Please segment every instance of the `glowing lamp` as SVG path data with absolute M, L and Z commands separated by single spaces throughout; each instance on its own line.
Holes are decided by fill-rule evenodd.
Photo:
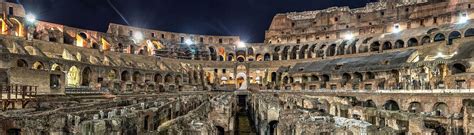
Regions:
M 464 13 L 460 15 L 458 20 L 458 24 L 463 24 L 467 22 L 468 22 L 469 18 L 468 18 L 467 14 Z
M 246 47 L 246 43 L 244 42 L 239 42 L 237 45 L 238 48 L 242 48 Z
M 346 40 L 352 40 L 354 37 L 355 36 L 351 33 L 349 33 L 345 35 L 342 37 Z
M 140 32 L 134 32 L 133 35 L 133 39 L 137 42 L 138 42 L 144 39 L 143 34 Z
M 183 42 L 187 45 L 190 45 L 194 44 L 193 41 L 189 40 L 191 39 L 187 39 Z
M 27 14 L 25 17 L 27 22 L 32 23 L 36 22 L 36 16 L 32 14 Z

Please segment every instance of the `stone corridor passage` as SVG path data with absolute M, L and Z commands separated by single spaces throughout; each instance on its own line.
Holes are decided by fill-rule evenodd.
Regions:
M 255 129 L 253 127 L 252 122 L 249 116 L 249 112 L 246 101 L 247 96 L 239 95 L 238 98 L 238 110 L 236 119 L 237 119 L 235 124 L 236 124 L 237 127 L 235 128 L 237 129 L 235 133 L 237 135 L 256 135 Z

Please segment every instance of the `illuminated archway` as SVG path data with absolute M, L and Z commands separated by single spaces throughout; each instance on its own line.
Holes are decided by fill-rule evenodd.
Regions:
M 75 66 L 72 66 L 69 70 L 67 76 L 67 86 L 71 87 L 75 87 L 79 86 L 80 80 L 80 73 L 79 69 Z
M 10 18 L 10 21 L 14 23 L 13 25 L 15 34 L 17 36 L 23 37 L 24 36 L 23 33 L 23 24 L 15 18 Z
M 38 61 L 34 63 L 32 68 L 35 69 L 40 70 L 44 69 L 44 64 L 42 62 Z

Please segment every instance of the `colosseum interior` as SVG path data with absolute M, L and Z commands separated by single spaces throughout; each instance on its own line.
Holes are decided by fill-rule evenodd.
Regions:
M 1 15 L 0 48 L 0 135 L 216 135 L 250 134 L 273 135 L 376 135 L 380 134 L 401 135 L 474 135 L 474 80 L 474 24 L 471 19 L 474 15 L 474 0 L 382 0 L 370 3 L 361 8 L 333 7 L 321 10 L 275 14 L 262 43 L 245 43 L 237 36 L 223 36 L 201 35 L 161 31 L 111 23 L 106 32 L 88 30 L 37 20 L 26 14 L 23 5 L 2 1 L 0 5 Z

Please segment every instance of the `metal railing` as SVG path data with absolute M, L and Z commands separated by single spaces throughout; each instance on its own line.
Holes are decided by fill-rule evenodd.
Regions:
M 109 91 L 105 89 L 98 90 L 94 90 L 90 87 L 84 86 L 80 86 L 78 87 L 66 87 L 65 89 L 65 93 L 68 94 L 101 94 L 108 93 Z
M 37 92 L 38 86 L 23 85 L 11 84 L 10 85 L 4 84 L 0 84 L 0 100 L 14 100 L 27 99 L 35 97 L 37 94 Z

